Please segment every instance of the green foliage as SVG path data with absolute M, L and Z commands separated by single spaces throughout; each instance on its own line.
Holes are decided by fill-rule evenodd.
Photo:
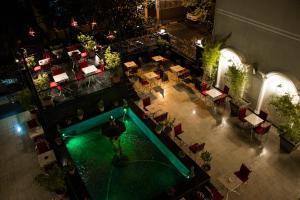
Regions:
M 31 55 L 25 58 L 26 60 L 27 66 L 31 69 L 36 66 L 35 56 L 33 55 Z
M 201 159 L 206 163 L 210 162 L 212 160 L 212 156 L 210 152 L 206 151 L 205 151 L 201 153 Z
M 200 4 L 201 2 L 201 0 L 182 0 L 182 6 L 187 8 L 190 7 L 194 7 Z
M 97 104 L 98 107 L 100 108 L 104 107 L 104 101 L 101 99 L 100 99 Z
M 24 109 L 29 110 L 31 110 L 34 106 L 33 98 L 31 94 L 31 91 L 27 88 L 25 89 L 24 89 L 18 92 L 17 97 L 16 95 L 17 100 L 21 105 Z
M 214 4 L 213 0 L 182 0 L 182 6 L 186 7 L 190 11 L 192 15 L 197 17 L 198 21 L 203 22 L 201 23 L 206 22 L 206 20 L 209 14 L 212 12 Z
M 35 80 L 34 78 L 34 83 L 36 88 L 38 92 L 42 92 L 41 91 L 49 89 L 50 84 L 49 83 L 49 79 L 48 74 L 44 72 L 44 73 L 39 74 L 37 78 Z
M 110 70 L 114 70 L 121 65 L 120 64 L 121 61 L 119 53 L 115 52 L 112 52 L 110 46 L 105 50 L 105 56 L 104 54 L 106 64 L 105 67 L 106 69 Z
M 160 49 L 165 50 L 169 48 L 170 47 L 170 43 L 166 40 L 160 37 L 158 37 L 157 41 L 157 45 L 158 45 Z
M 96 42 L 93 36 L 91 36 L 80 33 L 81 34 L 77 36 L 78 41 L 81 43 L 85 50 L 89 52 L 93 51 L 94 48 L 96 44 Z
M 273 97 L 270 102 L 270 103 L 280 115 L 286 119 L 287 120 L 283 121 L 279 128 L 285 135 L 288 139 L 296 143 L 300 141 L 300 103 L 294 104 L 292 101 L 292 97 L 287 94 L 286 95 Z
M 50 171 L 46 174 L 40 174 L 35 177 L 35 180 L 39 185 L 52 192 L 62 191 L 66 191 L 65 176 L 64 172 L 59 166 L 55 165 L 49 170 Z
M 214 38 L 207 38 L 206 42 L 205 40 L 204 50 L 202 54 L 202 67 L 204 71 L 204 76 L 205 76 L 211 80 L 214 78 L 217 70 L 219 58 L 220 58 L 220 50 L 226 42 L 231 35 L 231 33 L 225 37 L 219 40 L 217 40 Z
M 237 67 L 233 65 L 228 68 L 228 70 L 225 74 L 228 84 L 230 87 L 230 92 L 234 100 L 239 101 L 241 100 L 243 96 L 247 87 L 248 79 L 248 74 L 246 70 L 243 70 L 243 66 Z

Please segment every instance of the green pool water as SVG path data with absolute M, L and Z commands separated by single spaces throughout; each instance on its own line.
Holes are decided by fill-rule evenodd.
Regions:
M 184 181 L 188 178 L 189 171 L 156 136 L 129 108 L 124 119 L 126 128 L 126 132 L 121 135 L 121 146 L 124 154 L 129 158 L 124 167 L 115 167 L 112 163 L 112 159 L 114 155 L 111 143 L 108 138 L 101 134 L 101 125 L 108 120 L 110 116 L 123 120 L 123 108 L 118 108 L 111 111 L 70 127 L 62 131 L 67 148 L 83 180 L 90 195 L 93 200 L 141 200 L 154 199 L 156 196 L 165 191 L 170 187 Z

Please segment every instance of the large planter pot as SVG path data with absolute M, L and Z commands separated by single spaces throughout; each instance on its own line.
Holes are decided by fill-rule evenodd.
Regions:
M 280 149 L 281 149 L 286 152 L 289 153 L 290 153 L 295 150 L 300 146 L 300 141 L 297 143 L 295 143 L 287 139 L 284 134 L 280 134 L 279 137 L 280 135 Z

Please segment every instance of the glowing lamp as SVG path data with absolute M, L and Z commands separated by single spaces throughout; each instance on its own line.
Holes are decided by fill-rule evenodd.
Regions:
M 76 27 L 78 27 L 78 22 L 76 20 L 75 21 L 73 17 L 71 20 L 71 26 Z
M 30 34 L 28 35 L 34 37 L 36 34 L 37 33 L 33 30 L 34 29 L 30 27 L 29 30 L 28 34 Z
M 202 40 L 197 40 L 196 43 L 196 45 L 202 48 L 203 47 Z

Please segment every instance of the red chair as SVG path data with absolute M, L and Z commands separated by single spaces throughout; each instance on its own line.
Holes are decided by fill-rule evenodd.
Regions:
M 150 86 L 150 84 L 147 80 L 143 79 L 140 77 L 138 77 L 139 81 L 139 82 L 142 86 L 144 91 L 145 90 L 149 88 L 148 87 Z
M 250 175 L 251 171 L 245 164 L 242 164 L 239 170 L 239 171 L 234 172 L 234 173 L 243 183 L 247 182 L 249 178 L 249 173 Z
M 181 123 L 180 123 L 174 127 L 174 131 L 175 137 L 179 137 L 177 136 L 183 133 L 183 132 Z
M 265 122 L 263 123 L 258 126 L 254 128 L 253 129 L 254 132 L 261 137 L 264 135 L 269 132 L 270 128 L 271 128 L 271 124 L 269 122 Z M 260 139 L 261 140 L 263 138 L 260 138 Z M 252 137 L 252 134 L 251 135 Z
M 210 190 L 212 198 L 212 200 L 220 200 L 224 199 L 224 197 L 215 187 L 211 187 Z
M 229 93 L 229 87 L 225 85 L 224 84 L 224 88 L 222 94 L 223 95 L 228 95 Z
M 265 121 L 266 119 L 267 121 L 267 118 L 268 114 L 266 112 L 262 111 L 260 111 L 259 116 L 259 117 Z
M 41 71 L 42 67 L 41 69 L 41 66 L 37 65 L 39 66 L 36 66 L 32 69 L 36 72 Z
M 151 104 L 151 102 L 150 97 L 146 97 L 146 98 L 142 100 L 144 110 L 148 110 L 145 108 Z
M 62 91 L 62 87 L 55 82 L 50 82 L 50 86 L 51 90 L 53 89 L 57 89 L 59 92 L 59 96 L 60 96 Z
M 242 122 L 243 122 L 243 123 L 247 121 L 244 119 L 246 116 L 246 114 L 247 108 L 240 108 L 239 113 L 238 119 Z
M 154 119 L 157 123 L 163 121 L 165 121 L 166 120 L 168 116 L 168 112 L 166 112 L 162 114 L 154 118 Z
M 58 67 L 53 67 L 52 66 L 51 71 L 52 76 L 53 76 L 63 73 L 63 69 Z
M 85 60 L 79 63 L 80 69 L 87 67 L 88 67 L 88 62 Z
M 190 150 L 194 153 L 196 153 L 203 150 L 205 146 L 205 143 L 199 144 L 200 143 L 196 143 L 190 146 L 189 147 Z
M 77 81 L 85 79 L 85 76 L 83 72 L 81 71 L 79 71 L 76 75 L 76 79 Z
M 207 83 L 203 82 L 202 84 L 201 82 L 201 87 L 200 92 L 204 97 L 208 96 L 207 91 Z

